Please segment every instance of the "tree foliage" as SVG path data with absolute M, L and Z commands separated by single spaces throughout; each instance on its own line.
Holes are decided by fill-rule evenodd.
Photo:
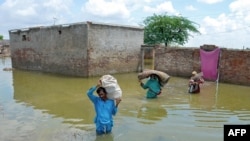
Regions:
M 166 47 L 167 46 L 174 43 L 177 44 L 182 45 L 186 43 L 191 35 L 190 32 L 196 33 L 200 33 L 195 25 L 197 25 L 197 24 L 183 17 L 179 16 L 169 16 L 164 14 L 160 15 L 153 14 L 155 15 L 151 16 L 150 16 L 146 18 L 143 22 L 144 26 L 144 43 L 148 45 L 152 45 L 164 43 Z
M 3 40 L 3 35 L 0 35 L 0 40 Z

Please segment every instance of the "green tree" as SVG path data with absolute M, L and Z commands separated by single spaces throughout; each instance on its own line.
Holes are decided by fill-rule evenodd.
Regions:
M 153 16 L 150 16 L 146 18 L 143 22 L 144 30 L 144 43 L 148 45 L 152 45 L 164 43 L 166 47 L 167 46 L 171 44 L 177 44 L 182 45 L 186 43 L 191 35 L 190 32 L 196 33 L 200 33 L 196 26 L 197 24 L 196 23 L 185 18 L 181 16 L 169 16 L 165 14 L 159 15 L 154 14 Z
M 0 35 L 0 40 L 3 40 L 3 35 Z

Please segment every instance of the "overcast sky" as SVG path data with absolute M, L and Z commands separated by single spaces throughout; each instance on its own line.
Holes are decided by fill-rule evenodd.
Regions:
M 185 46 L 188 47 L 198 47 L 204 44 L 212 44 L 220 47 L 241 49 L 243 48 L 250 48 L 250 0 L 0 0 L 0 35 L 4 35 L 4 39 L 9 39 L 9 35 L 8 31 L 12 29 L 17 29 L 38 26 L 50 26 L 56 24 L 65 24 L 90 21 L 95 22 L 133 26 L 139 26 L 145 18 L 154 14 L 159 14 L 166 13 L 169 15 L 180 15 L 198 24 L 201 35 L 193 35 Z

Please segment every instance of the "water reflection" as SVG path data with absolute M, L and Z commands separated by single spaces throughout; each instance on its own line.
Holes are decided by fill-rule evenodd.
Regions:
M 246 123 L 250 121 L 250 105 L 246 103 L 250 103 L 249 92 L 249 87 L 236 85 L 233 87 L 229 85 L 225 84 L 218 84 L 219 85 L 218 90 L 216 85 L 216 83 L 211 82 L 207 82 L 205 86 L 202 87 L 202 93 L 198 95 L 190 95 L 189 100 L 190 106 L 193 110 L 193 112 L 189 115 L 195 117 L 195 121 L 197 122 L 197 126 L 207 127 L 212 128 L 221 128 L 221 126 L 225 123 L 233 124 L 240 123 Z M 240 94 L 236 94 L 240 91 Z
M 86 92 L 91 86 L 95 85 L 99 77 L 83 78 L 68 77 L 59 75 L 50 74 L 18 70 L 8 71 L 1 71 L 5 67 L 11 67 L 11 62 L 9 58 L 0 61 L 0 75 L 1 79 L 0 84 L 0 140 L 28 141 L 39 140 L 56 140 L 54 141 L 85 140 L 93 141 L 102 140 L 112 140 L 116 141 L 135 140 L 139 141 L 158 140 L 163 140 L 184 141 L 188 138 L 193 141 L 197 141 L 201 140 L 206 141 L 218 141 L 223 140 L 223 124 L 250 124 L 250 97 L 249 95 L 250 87 L 220 83 L 217 90 L 217 84 L 214 82 L 207 82 L 201 86 L 201 94 L 189 94 L 187 91 L 187 85 L 188 79 L 175 77 L 171 77 L 169 83 L 163 88 L 162 93 L 158 99 L 145 99 L 146 91 L 141 88 L 137 78 L 137 73 L 115 74 L 123 92 L 122 101 L 119 107 L 119 111 L 114 120 L 113 135 L 98 137 L 95 134 L 95 129 L 93 121 L 94 115 L 94 109 L 92 104 L 86 96 Z M 144 136 L 138 136 L 139 133 Z
M 30 72 L 18 70 L 13 71 L 14 99 L 20 102 L 24 102 L 30 105 L 34 106 L 35 109 L 41 109 L 48 113 L 57 117 L 61 117 L 65 118 L 65 122 L 69 122 L 72 124 L 88 124 L 92 123 L 93 119 L 94 112 L 91 104 L 86 97 L 86 90 L 91 84 L 95 84 L 94 79 L 82 79 L 69 77 L 57 76 L 47 74 L 43 74 L 38 72 Z
M 108 134 L 106 135 L 96 136 L 96 137 L 95 141 L 113 141 L 114 139 L 113 135 L 112 134 Z
M 163 108 L 161 104 L 157 102 L 152 102 L 150 101 L 156 100 L 158 99 L 151 99 L 151 100 L 141 105 L 140 109 L 139 107 L 137 118 L 145 119 L 147 120 L 140 120 L 138 121 L 145 124 L 149 124 L 156 123 L 153 121 L 161 120 L 162 118 L 166 118 L 167 114 L 167 112 L 165 108 Z
M 19 70 L 15 70 L 13 73 L 14 99 L 18 102 L 24 102 L 32 106 L 36 109 L 40 109 L 56 117 L 62 117 L 66 120 L 64 121 L 73 124 L 90 124 L 93 122 L 94 112 L 92 102 L 91 104 L 86 96 L 86 92 L 91 86 L 96 84 L 99 77 L 85 78 L 79 78 L 60 76 L 53 75 L 36 72 L 31 72 Z M 137 82 L 136 72 L 132 74 L 113 75 L 119 79 L 119 82 L 123 91 L 123 100 L 125 104 L 130 103 L 126 108 L 122 106 L 120 107 L 122 115 L 131 116 L 135 116 L 139 118 L 153 120 L 158 120 L 161 118 L 166 116 L 166 110 L 161 107 L 158 99 L 147 101 L 144 97 L 145 91 L 141 89 L 137 83 L 125 83 L 128 81 L 126 79 L 130 76 L 132 82 Z M 130 112 L 134 113 L 133 112 L 134 111 L 135 115 L 131 115 Z M 137 107 L 135 110 L 135 106 Z

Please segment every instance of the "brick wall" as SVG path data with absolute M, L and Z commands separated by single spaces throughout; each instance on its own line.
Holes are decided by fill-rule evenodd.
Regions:
M 140 58 L 140 47 L 143 42 L 143 36 L 144 32 L 142 28 L 138 27 L 104 24 L 88 22 L 86 23 L 78 23 L 66 25 L 57 25 L 45 27 L 32 27 L 25 29 L 9 30 L 10 39 L 12 66 L 14 68 L 27 70 L 31 70 L 77 76 L 84 76 L 84 77 L 118 73 L 129 72 L 136 72 Z
M 143 33 L 144 35 L 143 29 L 139 28 L 109 25 L 98 24 L 92 23 L 88 23 L 88 53 L 89 57 L 88 59 L 89 65 L 88 70 L 89 68 L 89 76 L 94 76 L 106 74 L 124 73 L 131 72 L 137 72 L 138 63 L 140 59 L 140 48 L 143 41 Z
M 199 53 L 200 48 L 206 50 L 210 50 L 217 46 L 211 46 L 205 45 L 198 48 L 187 48 L 173 47 L 169 48 L 161 47 L 155 48 L 155 69 L 158 70 L 163 71 L 173 76 L 190 77 L 192 71 L 195 70 L 199 73 L 201 68 L 200 63 L 200 51 Z M 229 49 L 221 48 L 221 52 L 219 68 L 219 81 L 222 82 L 235 84 L 246 85 L 250 85 L 250 50 L 243 50 Z
M 10 35 L 10 41 L 12 64 L 13 68 L 38 71 L 54 73 L 69 75 L 80 76 L 88 76 L 87 67 L 87 28 L 86 24 L 73 24 L 71 25 L 63 25 L 43 27 L 33 27 L 26 29 L 11 30 L 9 33 Z
M 244 85 L 249 85 L 250 87 L 250 50 L 236 50 L 222 49 L 221 52 L 220 72 L 220 80 L 223 82 L 239 84 Z

